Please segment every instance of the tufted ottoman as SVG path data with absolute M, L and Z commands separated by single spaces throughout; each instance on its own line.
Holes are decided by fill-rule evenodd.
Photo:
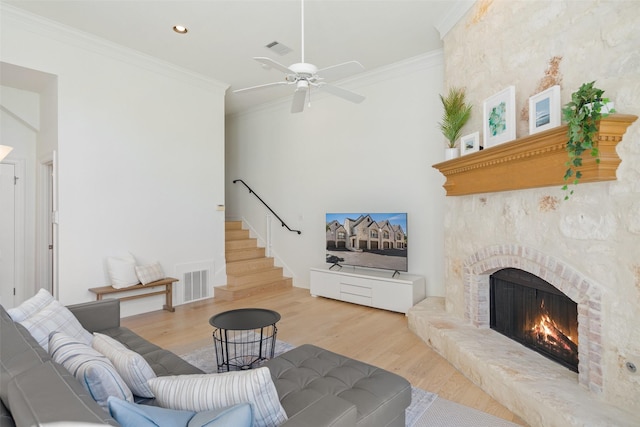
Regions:
M 290 419 L 286 426 L 295 425 L 295 417 L 290 417 L 312 407 L 316 413 L 313 418 L 318 425 L 372 427 L 385 426 L 405 427 L 405 409 L 411 404 L 411 386 L 407 380 L 386 370 L 307 344 L 287 352 L 265 363 L 270 370 L 281 402 Z

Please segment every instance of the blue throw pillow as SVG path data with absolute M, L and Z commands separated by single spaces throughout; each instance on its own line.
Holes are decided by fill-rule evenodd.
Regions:
M 253 423 L 253 410 L 251 404 L 245 403 L 224 408 L 196 413 L 192 411 L 174 410 L 155 406 L 135 404 L 110 396 L 108 403 L 110 414 L 123 427 L 225 427 L 251 427 Z
M 108 403 L 109 411 L 112 417 L 123 427 L 169 427 L 186 426 L 196 413 L 192 411 L 188 411 L 172 410 L 154 406 L 131 403 L 115 397 L 108 397 Z
M 252 427 L 253 423 L 253 409 L 251 403 L 243 403 L 229 407 L 196 413 L 186 427 Z

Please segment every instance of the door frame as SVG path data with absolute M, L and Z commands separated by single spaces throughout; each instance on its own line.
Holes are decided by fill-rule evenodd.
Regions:
M 24 300 L 25 292 L 25 270 L 26 266 L 25 239 L 25 177 L 26 163 L 25 159 L 5 158 L 1 163 L 14 165 L 14 175 L 17 179 L 14 186 L 14 213 L 15 217 L 14 222 L 14 282 L 15 289 L 14 304 L 16 306 Z
M 55 151 L 39 158 L 38 163 L 37 177 L 38 181 L 36 211 L 37 228 L 36 233 L 36 279 L 37 287 L 47 289 L 54 297 L 58 298 L 56 261 L 57 251 L 57 225 L 55 220 L 56 208 L 56 196 L 55 157 Z M 53 246 L 50 250 L 49 245 Z

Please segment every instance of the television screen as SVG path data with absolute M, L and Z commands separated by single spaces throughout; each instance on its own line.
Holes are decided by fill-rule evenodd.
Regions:
M 407 213 L 326 213 L 326 262 L 332 264 L 384 269 L 404 272 L 408 271 L 407 252 Z

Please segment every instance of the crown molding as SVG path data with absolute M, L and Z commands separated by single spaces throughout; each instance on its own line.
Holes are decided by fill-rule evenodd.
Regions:
M 435 26 L 439 33 L 441 39 L 444 39 L 445 35 L 457 24 L 474 4 L 475 4 L 476 0 L 456 0 L 452 5 L 447 14 Z
M 347 79 L 342 80 L 340 84 L 349 85 L 355 88 L 380 83 L 380 82 L 402 77 L 409 74 L 439 66 L 444 66 L 444 52 L 442 48 L 436 50 L 402 60 L 392 64 L 374 69 L 370 71 L 362 73 Z
M 0 3 L 0 16 L 3 22 L 10 22 L 29 32 L 107 57 L 119 61 L 178 80 L 224 94 L 229 85 L 154 57 L 109 41 L 49 19 L 31 13 L 21 9 L 4 3 Z
M 438 49 L 433 51 L 413 57 L 385 66 L 361 73 L 351 77 L 337 81 L 335 84 L 346 89 L 358 91 L 357 89 L 405 76 L 414 73 L 437 67 L 444 67 L 444 54 L 443 49 Z M 284 105 L 289 106 L 291 102 L 291 97 L 287 96 L 274 101 L 267 102 L 248 109 L 227 115 L 228 118 L 233 118 L 268 110 L 279 108 Z M 323 92 L 315 91 L 312 96 L 315 100 L 324 98 L 332 95 Z

